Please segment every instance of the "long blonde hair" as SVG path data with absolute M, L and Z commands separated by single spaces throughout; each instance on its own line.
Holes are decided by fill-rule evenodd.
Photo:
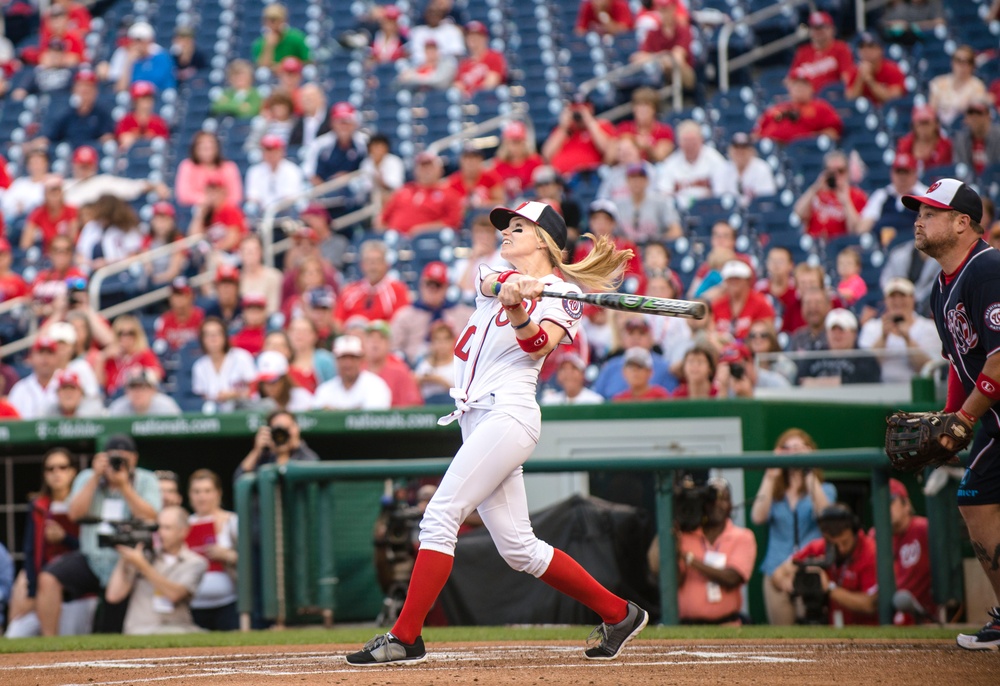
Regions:
M 128 314 L 122 314 L 115 319 L 112 327 L 116 340 L 119 338 L 119 332 L 122 326 L 127 326 L 136 331 L 135 337 L 136 341 L 135 348 L 136 352 L 147 350 L 150 346 L 144 329 L 139 319 L 132 315 Z
M 589 233 L 582 235 L 593 242 L 593 249 L 584 259 L 577 263 L 569 264 L 562 263 L 562 251 L 545 231 L 536 224 L 535 229 L 536 233 L 545 243 L 548 250 L 550 265 L 561 273 L 565 279 L 589 291 L 614 291 L 620 283 L 628 262 L 634 257 L 631 249 L 617 250 L 613 242 L 606 237 L 597 237 Z

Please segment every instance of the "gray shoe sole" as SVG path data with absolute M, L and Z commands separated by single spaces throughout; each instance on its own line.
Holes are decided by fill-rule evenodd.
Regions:
M 427 658 L 426 654 L 418 658 L 406 658 L 384 662 L 359 663 L 361 664 L 347 662 L 353 667 L 380 667 L 400 665 L 400 666 L 417 664 L 425 662 Z
M 593 657 L 585 655 L 586 659 L 598 661 L 609 661 L 617 658 L 632 639 L 640 633 L 647 625 L 649 618 L 649 613 L 643 610 L 644 616 L 642 623 L 631 632 L 625 639 L 614 654 L 609 656 L 603 656 Z
M 957 645 L 965 650 L 976 651 L 1000 651 L 1000 643 L 991 642 L 987 643 L 977 643 L 974 636 L 968 636 L 970 640 L 963 643 L 962 638 L 966 635 L 959 635 L 956 640 Z

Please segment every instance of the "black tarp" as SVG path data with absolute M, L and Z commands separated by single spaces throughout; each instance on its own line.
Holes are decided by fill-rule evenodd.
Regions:
M 655 588 L 648 581 L 646 552 L 656 529 L 648 512 L 631 506 L 612 503 L 593 497 L 574 496 L 532 516 L 533 529 L 538 537 L 570 555 L 601 583 L 618 595 L 636 602 L 654 613 L 658 602 Z M 441 603 L 450 625 L 487 625 L 556 623 L 577 624 L 597 624 L 601 619 L 589 609 L 527 574 L 512 570 L 500 556 L 488 532 L 483 528 L 459 537 L 453 572 L 441 595 Z

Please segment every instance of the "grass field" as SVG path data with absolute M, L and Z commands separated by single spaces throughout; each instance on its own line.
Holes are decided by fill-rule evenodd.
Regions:
M 0 640 L 0 653 L 11 653 L 168 648 L 226 647 L 334 644 L 361 644 L 379 631 L 373 627 L 351 627 L 328 630 L 313 628 L 263 631 L 152 636 L 99 635 Z M 650 626 L 642 634 L 642 639 L 669 640 L 731 639 L 735 641 L 785 639 L 879 640 L 935 639 L 953 641 L 960 628 L 912 627 L 849 627 L 838 629 L 827 627 L 788 627 L 754 626 L 739 628 Z M 429 628 L 423 633 L 425 640 L 436 642 L 515 642 L 583 640 L 593 627 L 586 626 L 552 626 L 502 627 L 463 627 Z

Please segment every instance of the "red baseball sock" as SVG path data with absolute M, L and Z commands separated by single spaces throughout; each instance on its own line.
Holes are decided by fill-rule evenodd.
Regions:
M 431 550 L 420 549 L 417 555 L 412 573 L 406 600 L 391 632 L 397 638 L 404 643 L 412 644 L 420 634 L 426 617 L 444 586 L 451 572 L 454 560 L 453 556 Z
M 621 621 L 628 615 L 628 603 L 606 589 L 572 558 L 561 550 L 555 549 L 551 563 L 545 573 L 539 578 L 557 590 L 571 597 L 595 611 L 606 624 L 615 624 Z

